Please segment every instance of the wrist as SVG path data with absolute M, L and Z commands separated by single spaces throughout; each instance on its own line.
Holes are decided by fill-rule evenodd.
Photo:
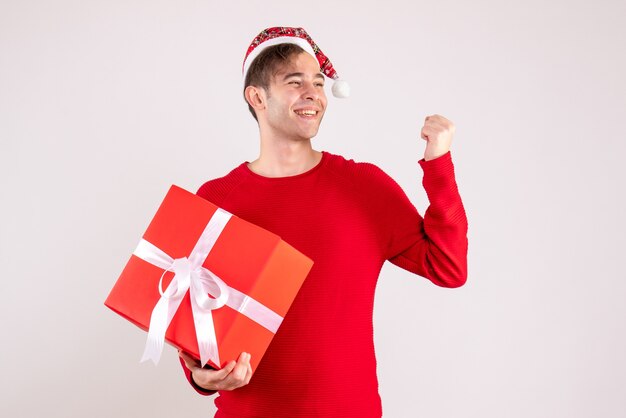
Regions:
M 428 152 L 428 151 L 424 153 L 424 160 L 427 161 L 431 161 L 441 157 L 445 155 L 450 151 L 448 150 L 444 150 L 446 151 L 432 152 Z
M 445 149 L 446 150 L 442 149 L 443 150 L 426 150 L 424 154 L 424 160 L 429 161 L 436 159 L 446 154 L 449 150 Z
M 208 388 L 198 383 L 194 377 L 194 375 L 193 371 L 190 375 L 190 382 L 194 388 L 198 389 L 197 390 L 209 393 L 213 392 L 216 390 Z

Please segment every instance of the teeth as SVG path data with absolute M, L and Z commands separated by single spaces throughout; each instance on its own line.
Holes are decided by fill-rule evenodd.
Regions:
M 304 110 L 300 111 L 296 111 L 297 114 L 302 115 L 312 116 L 316 115 L 317 111 L 311 110 Z

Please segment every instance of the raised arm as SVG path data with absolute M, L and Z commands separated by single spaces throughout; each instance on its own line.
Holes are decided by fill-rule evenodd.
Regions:
M 393 236 L 389 256 L 391 262 L 407 270 L 427 278 L 437 285 L 445 287 L 458 287 L 464 284 L 467 278 L 467 251 L 468 247 L 467 234 L 467 218 L 457 187 L 450 149 L 455 128 L 453 123 L 439 115 L 427 116 L 421 132 L 422 138 L 427 141 L 424 157 L 419 163 L 424 172 L 423 185 L 428 197 L 430 204 L 423 218 L 417 213 L 397 184 L 396 197 L 392 200 L 398 202 L 397 215 L 394 224 Z

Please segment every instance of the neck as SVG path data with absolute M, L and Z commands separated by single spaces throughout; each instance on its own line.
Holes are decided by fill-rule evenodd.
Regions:
M 265 177 L 284 177 L 297 175 L 305 172 L 311 169 L 319 163 L 322 157 L 321 152 L 313 150 L 310 139 L 296 142 L 268 141 L 261 140 L 260 156 L 256 160 L 248 164 L 250 170 Z

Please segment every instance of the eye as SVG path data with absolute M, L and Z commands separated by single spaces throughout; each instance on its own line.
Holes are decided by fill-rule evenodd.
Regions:
M 301 83 L 300 81 L 294 80 L 292 82 L 291 80 L 288 84 L 294 85 L 298 85 L 298 87 Z

